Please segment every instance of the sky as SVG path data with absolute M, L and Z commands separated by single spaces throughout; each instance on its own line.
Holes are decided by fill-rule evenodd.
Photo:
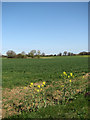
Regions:
M 88 51 L 88 2 L 3 2 L 2 5 L 2 54 L 7 54 L 5 53 L 9 50 L 13 50 L 17 53 L 24 51 L 27 53 L 34 49 L 45 53 L 46 54 L 57 54 L 61 52 L 62 53 L 65 51 L 76 53 L 78 53 L 84 51 Z

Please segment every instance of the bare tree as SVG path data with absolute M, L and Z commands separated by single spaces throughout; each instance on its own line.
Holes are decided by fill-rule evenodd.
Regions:
M 15 58 L 16 57 L 16 53 L 12 50 L 8 50 L 6 53 L 8 58 Z
M 62 56 L 62 55 L 61 51 L 57 56 Z
M 37 52 L 37 57 L 40 58 L 40 55 L 41 53 L 39 49 Z
M 26 54 L 23 50 L 21 53 L 22 55 L 26 55 Z
M 41 55 L 44 56 L 45 56 L 45 55 L 44 51 Z
M 67 55 L 67 51 L 63 51 L 65 52 L 62 54 L 66 56 Z
M 68 52 L 68 56 L 71 56 L 71 54 L 72 53 Z
M 29 54 L 32 58 L 34 58 L 36 51 L 37 50 L 31 50 Z
M 71 52 L 71 56 L 74 56 L 73 52 L 72 54 Z

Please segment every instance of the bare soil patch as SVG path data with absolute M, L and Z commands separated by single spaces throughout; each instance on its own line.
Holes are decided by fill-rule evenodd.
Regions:
M 3 97 L 2 102 L 2 116 L 3 118 L 8 116 L 9 115 L 20 114 L 21 112 L 20 110 L 19 112 L 19 108 L 21 110 L 27 109 L 27 106 L 23 106 L 23 101 L 27 100 L 26 99 L 26 95 L 28 100 L 29 99 L 31 99 L 28 97 L 32 96 L 32 88 L 28 86 L 27 87 L 26 86 L 24 90 L 24 87 L 18 87 L 11 89 L 7 88 L 3 90 L 2 91 L 2 99 Z M 61 91 L 57 90 L 55 91 L 52 92 L 54 93 L 51 93 L 52 94 L 51 96 L 47 97 L 47 102 L 48 104 L 52 102 L 51 101 L 52 99 L 58 101 L 56 100 L 61 99 L 60 96 L 61 95 Z M 83 90 L 83 86 L 84 84 L 84 88 L 86 87 L 85 84 L 87 85 L 87 81 L 86 83 L 81 85 L 80 87 L 76 89 L 77 94 L 78 93 L 82 91 Z M 52 85 L 47 85 L 45 88 L 46 91 L 48 88 L 54 88 L 54 85 L 50 84 Z M 83 82 L 86 78 L 87 80 L 90 73 L 89 73 L 85 75 L 84 74 L 84 79 L 82 79 Z M 42 85 L 43 83 L 41 82 L 37 82 L 39 83 L 34 83 L 34 84 L 35 89 L 37 85 Z M 50 95 L 50 93 L 52 91 L 49 91 L 48 94 Z M 38 103 L 34 104 L 37 106 Z M 35 92 L 34 90 L 33 94 Z M 44 102 L 40 103 L 43 104 L 43 103 Z M 76 81 L 75 79 L 74 82 Z M 32 105 L 28 106 L 29 107 Z M 52 104 L 53 106 L 53 103 Z

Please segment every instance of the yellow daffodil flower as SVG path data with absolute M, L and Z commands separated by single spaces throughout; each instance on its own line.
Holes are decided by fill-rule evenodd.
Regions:
M 30 84 L 33 85 L 33 83 Z
M 39 92 L 39 90 L 36 91 Z
M 45 85 L 45 82 L 42 83 Z
M 66 75 L 66 72 L 63 72 L 64 75 Z
M 70 76 L 72 76 L 72 73 L 70 73 Z
M 70 78 L 70 76 L 67 77 Z
M 70 80 L 69 80 L 70 82 L 72 81 Z
M 40 88 L 40 85 L 38 85 L 38 88 Z
M 42 87 L 44 86 L 43 84 Z

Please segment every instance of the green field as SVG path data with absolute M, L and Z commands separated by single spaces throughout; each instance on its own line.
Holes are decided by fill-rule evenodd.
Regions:
M 63 56 L 61 57 L 49 57 L 37 59 L 3 59 L 2 62 L 2 72 L 3 100 L 3 110 L 4 108 L 3 116 L 8 118 L 8 116 L 13 116 L 13 114 L 20 114 L 19 118 L 20 117 L 23 116 L 23 117 L 36 118 L 64 118 L 88 118 L 88 105 L 87 101 L 84 96 L 85 92 L 88 87 L 87 81 L 88 83 L 88 57 L 78 56 Z M 80 108 L 76 105 L 80 103 L 80 99 L 82 102 Z M 43 82 L 46 82 L 45 86 L 41 87 Z M 69 77 L 71 72 L 73 76 L 72 76 L 68 79 L 68 75 Z M 51 109 L 55 111 L 56 108 L 56 112 L 52 112 L 49 110 Z M 31 86 L 29 86 L 31 82 L 35 85 Z M 35 89 L 39 89 L 39 93 L 36 92 Z M 11 119 L 16 118 L 18 117 L 16 116 L 12 117 L 11 118 Z M 66 72 L 67 77 L 62 73 Z M 40 85 L 40 89 L 36 87 L 38 86 L 36 85 Z M 34 105 L 30 104 L 32 103 L 36 103 Z M 74 109 L 73 114 L 72 113 L 72 109 L 73 111 Z M 62 112 L 57 112 L 57 111 L 61 111 Z M 64 86 L 63 88 L 61 87 Z M 64 110 L 67 109 L 69 110 Z
M 88 57 L 73 57 L 75 56 L 69 57 L 65 57 L 61 56 L 63 57 L 56 57 L 44 59 L 3 59 L 2 70 L 2 75 L 3 79 L 2 84 L 3 82 L 3 88 L 12 88 L 18 86 L 25 86 L 25 84 L 32 82 L 44 81 L 48 82 L 46 81 L 50 82 L 54 80 L 55 81 L 59 80 L 59 75 L 64 71 L 66 71 L 68 73 L 72 72 L 73 73 L 77 76 L 79 76 L 83 74 L 84 73 L 88 73 Z

